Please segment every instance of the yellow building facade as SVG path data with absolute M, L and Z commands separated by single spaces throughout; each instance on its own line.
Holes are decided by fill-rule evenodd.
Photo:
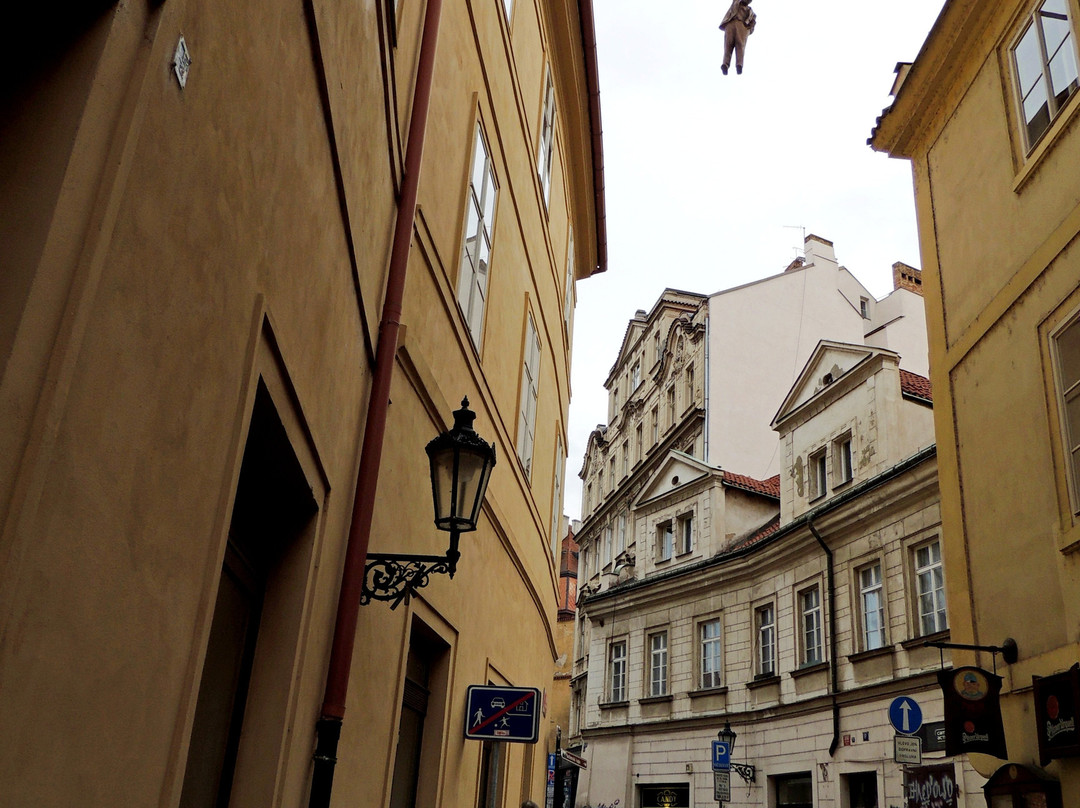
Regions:
M 164 3 L 118 2 L 33 12 L 0 104 L 0 727 L 0 802 L 6 805 L 216 806 L 511 806 L 543 800 L 555 725 L 542 703 L 538 744 L 483 742 L 464 738 L 468 685 L 533 686 L 548 695 L 558 661 L 557 584 L 575 282 L 606 268 L 599 100 L 590 0 L 332 3 L 308 0 L 226 4 L 173 0 Z M 432 488 L 425 448 L 466 398 L 497 458 L 476 531 L 463 534 L 456 576 L 437 575 L 394 610 L 381 601 L 357 607 L 367 553 L 444 554 L 448 539 L 432 523 Z M 335 762 L 314 753 L 319 720 L 341 727 Z
M 946 570 L 949 577 L 949 620 L 954 643 L 1000 647 L 1007 638 L 1015 638 L 1020 658 L 1013 664 L 996 663 L 1003 678 L 1002 712 L 1009 760 L 1022 766 L 1007 768 L 991 782 L 1008 790 L 1008 779 L 1035 766 L 1051 792 L 1059 787 L 1066 806 L 1080 806 L 1080 753 L 1072 708 L 1045 695 L 1046 677 L 1065 673 L 1080 660 L 1080 412 L 1077 381 L 1080 374 L 1080 134 L 1076 132 L 1080 6 L 1073 0 L 1031 0 L 996 3 L 948 0 L 913 65 L 899 65 L 894 101 L 879 120 L 870 141 L 873 148 L 912 161 L 919 224 L 935 406 Z M 959 651 L 953 661 L 993 668 L 992 654 L 985 651 Z M 986 776 L 1002 766 L 1001 759 L 971 756 Z

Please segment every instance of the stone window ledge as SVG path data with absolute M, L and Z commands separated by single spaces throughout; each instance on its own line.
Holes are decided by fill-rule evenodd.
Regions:
M 662 703 L 672 703 L 673 697 L 670 693 L 666 695 L 659 696 L 643 697 L 638 699 L 639 704 L 646 705 Z
M 746 687 L 752 690 L 779 684 L 780 680 L 780 676 L 777 674 L 768 674 L 770 675 L 758 676 L 746 683 Z
M 848 661 L 852 663 L 858 663 L 864 661 L 881 657 L 892 656 L 894 652 L 893 645 L 885 645 L 883 647 L 867 651 L 863 651 L 847 656 Z
M 947 642 L 950 636 L 950 632 L 947 628 L 945 631 L 934 633 L 913 638 L 902 642 L 901 646 L 906 650 L 921 648 L 927 643 L 932 642 Z
M 728 686 L 720 686 L 718 687 L 708 688 L 689 691 L 687 695 L 692 699 L 727 694 L 728 690 Z
M 803 666 L 789 672 L 789 676 L 793 678 L 797 678 L 819 672 L 828 670 L 829 666 L 826 660 L 821 662 Z
M 625 708 L 629 706 L 629 701 L 608 702 L 602 702 L 597 705 L 602 710 L 610 710 L 620 708 Z

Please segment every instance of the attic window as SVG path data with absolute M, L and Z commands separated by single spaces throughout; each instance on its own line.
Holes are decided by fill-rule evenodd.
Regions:
M 678 485 L 680 477 L 676 475 L 672 477 L 671 484 L 674 485 Z
M 834 378 L 832 373 L 828 373 L 824 375 L 822 380 L 824 385 L 828 385 L 833 384 Z

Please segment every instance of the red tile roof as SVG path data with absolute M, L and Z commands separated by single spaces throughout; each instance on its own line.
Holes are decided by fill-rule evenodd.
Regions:
M 778 514 L 767 523 L 757 530 L 744 537 L 730 548 L 730 552 L 745 549 L 757 544 L 778 531 L 780 526 L 780 515 Z
M 932 402 L 932 389 L 929 379 L 901 368 L 900 371 L 901 390 L 903 394 L 912 396 Z
M 723 483 L 732 487 L 780 499 L 780 476 L 776 475 L 763 481 L 726 471 L 722 471 Z

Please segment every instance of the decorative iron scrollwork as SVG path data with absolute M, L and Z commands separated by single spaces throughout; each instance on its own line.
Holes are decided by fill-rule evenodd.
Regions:
M 390 602 L 393 610 L 415 590 L 428 584 L 432 574 L 449 574 L 452 578 L 456 568 L 456 559 L 443 556 L 416 556 L 385 554 L 368 554 L 360 603 L 365 606 L 373 600 Z

